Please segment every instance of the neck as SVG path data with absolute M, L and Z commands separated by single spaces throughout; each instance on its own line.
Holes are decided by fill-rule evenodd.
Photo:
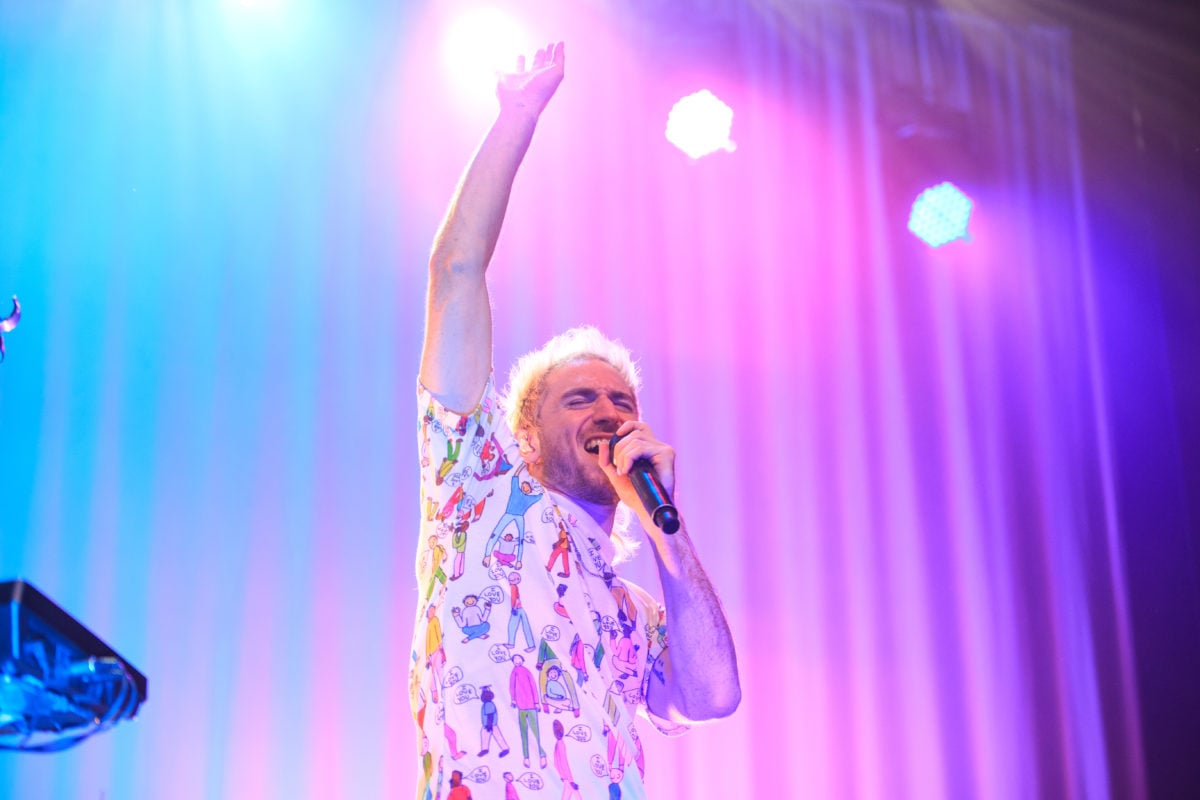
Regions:
M 565 493 L 561 493 L 568 497 L 591 517 L 607 534 L 612 535 L 615 518 L 616 504 L 594 503 Z
M 569 491 L 563 490 L 550 481 L 544 470 L 537 469 L 535 464 L 527 464 L 529 472 L 544 488 L 568 499 L 586 513 L 611 537 L 613 529 L 617 502 L 615 494 L 611 502 L 595 502 L 581 498 Z
M 589 501 L 562 490 L 543 481 L 543 486 L 550 491 L 568 499 L 592 518 L 605 533 L 611 537 L 615 521 L 616 503 L 600 503 Z

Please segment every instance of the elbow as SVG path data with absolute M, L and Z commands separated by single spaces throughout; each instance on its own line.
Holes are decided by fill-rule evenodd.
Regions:
M 714 696 L 709 706 L 707 719 L 714 720 L 728 717 L 735 713 L 740 705 L 741 699 L 740 685 L 735 683 L 731 688 Z
M 441 278 L 450 280 L 483 276 L 492 251 L 484 242 L 471 237 L 458 237 L 440 236 L 435 241 L 429 259 L 429 272 L 431 279 L 435 281 Z
M 430 257 L 429 264 L 429 272 L 432 280 L 447 279 L 482 273 L 482 259 L 474 257 L 468 253 L 439 247 L 434 250 Z
M 728 717 L 735 713 L 741 703 L 741 692 L 739 683 L 735 680 L 730 686 L 718 687 L 702 694 L 693 695 L 680 704 L 680 711 L 686 722 L 697 723 L 712 721 Z

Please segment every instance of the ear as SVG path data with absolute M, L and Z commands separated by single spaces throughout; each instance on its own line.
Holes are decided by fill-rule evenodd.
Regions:
M 540 457 L 540 444 L 536 432 L 532 428 L 524 427 L 517 432 L 517 440 L 520 454 L 525 461 L 529 464 L 537 463 Z

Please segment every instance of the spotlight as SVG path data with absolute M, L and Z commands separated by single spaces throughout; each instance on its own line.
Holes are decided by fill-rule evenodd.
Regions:
M 0 750 L 51 752 L 65 749 L 134 716 L 147 696 L 147 678 L 72 617 L 26 581 L 17 580 L 0 583 Z
M 972 200 L 952 183 L 947 181 L 926 189 L 920 193 L 912 205 L 908 226 L 909 231 L 932 247 L 937 248 L 959 239 L 969 240 L 968 225 L 973 205 Z
M 730 137 L 733 115 L 733 110 L 708 90 L 702 90 L 677 101 L 669 113 L 665 135 L 668 140 L 692 159 L 697 159 L 719 150 L 732 151 L 736 148 Z
M 496 8 L 480 7 L 456 15 L 449 25 L 442 41 L 442 54 L 444 66 L 451 81 L 459 93 L 468 96 L 473 104 L 477 100 L 482 101 L 493 96 L 497 73 L 513 71 L 518 55 L 524 53 L 531 58 L 528 48 L 529 36 L 520 24 L 511 16 Z

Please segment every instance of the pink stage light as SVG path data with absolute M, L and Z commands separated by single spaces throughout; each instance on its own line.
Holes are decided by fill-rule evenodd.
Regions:
M 909 231 L 935 249 L 958 239 L 969 240 L 968 226 L 973 205 L 972 200 L 955 185 L 948 181 L 923 190 L 912 205 L 908 226 Z
M 733 117 L 733 110 L 708 90 L 701 90 L 678 101 L 669 112 L 665 135 L 668 140 L 691 158 L 697 159 L 721 149 L 731 153 L 736 147 L 730 137 Z

